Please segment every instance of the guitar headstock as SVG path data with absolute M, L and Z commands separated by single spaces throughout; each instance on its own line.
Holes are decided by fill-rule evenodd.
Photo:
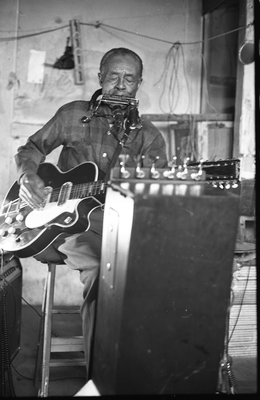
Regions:
M 173 157 L 167 168 L 157 168 L 156 165 L 157 158 L 156 157 L 150 168 L 142 167 L 144 157 L 142 156 L 137 157 L 136 162 L 136 167 L 126 167 L 126 164 L 129 157 L 128 155 L 120 155 L 119 158 L 120 167 L 114 167 L 111 171 L 111 179 L 130 180 L 146 180 L 179 181 L 206 181 L 214 187 L 218 187 L 221 189 L 226 189 L 238 187 L 240 175 L 240 159 L 232 159 L 213 161 L 208 161 L 190 162 L 189 158 L 185 158 L 183 165 L 177 165 L 176 162 L 177 157 Z
M 239 184 L 240 180 L 240 159 L 225 159 L 227 160 L 207 161 L 200 161 L 200 163 L 189 163 L 190 167 L 198 166 L 200 164 L 202 165 L 202 169 L 206 174 L 206 180 L 214 187 L 218 187 L 221 189 L 237 188 Z

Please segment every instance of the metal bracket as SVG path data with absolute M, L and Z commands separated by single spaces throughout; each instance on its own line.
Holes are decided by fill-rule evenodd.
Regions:
M 73 49 L 74 61 L 75 67 L 74 65 L 75 79 L 75 84 L 79 85 L 84 84 L 83 62 L 82 53 L 81 37 L 80 28 L 80 24 L 78 20 L 71 20 L 70 22 L 71 38 L 72 47 Z

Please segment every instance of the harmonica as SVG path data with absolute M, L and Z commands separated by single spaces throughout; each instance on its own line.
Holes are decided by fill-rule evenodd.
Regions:
M 117 95 L 109 95 L 105 94 L 98 98 L 98 100 L 107 104 L 117 104 L 121 105 L 132 106 L 136 108 L 138 107 L 139 102 L 137 99 L 129 97 Z

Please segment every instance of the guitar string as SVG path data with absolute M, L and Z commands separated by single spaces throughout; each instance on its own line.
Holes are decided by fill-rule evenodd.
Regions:
M 89 183 L 79 184 L 74 186 L 71 191 L 75 197 L 78 193 L 79 194 L 81 195 L 79 197 L 83 196 L 83 198 L 86 193 L 92 194 L 96 194 L 97 190 L 102 191 L 103 191 L 103 187 L 104 187 L 108 184 L 104 181 L 95 181 L 91 183 Z M 21 209 L 27 207 L 28 205 L 27 203 L 19 198 L 17 198 L 4 205 L 3 210 L 3 214 L 9 214 L 17 212 L 17 209 Z M 55 189 L 55 187 L 52 191 L 51 196 L 51 200 L 53 200 L 59 197 L 60 192 L 60 188 Z M 88 190 L 91 189 L 93 190 Z

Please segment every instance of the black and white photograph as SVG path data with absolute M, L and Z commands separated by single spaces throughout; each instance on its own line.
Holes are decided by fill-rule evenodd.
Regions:
M 260 0 L 0 0 L 0 254 L 0 397 L 56 397 L 224 395 L 257 394 L 258 339 L 257 317 L 257 183 L 259 112 L 259 33 L 256 27 L 260 10 Z

